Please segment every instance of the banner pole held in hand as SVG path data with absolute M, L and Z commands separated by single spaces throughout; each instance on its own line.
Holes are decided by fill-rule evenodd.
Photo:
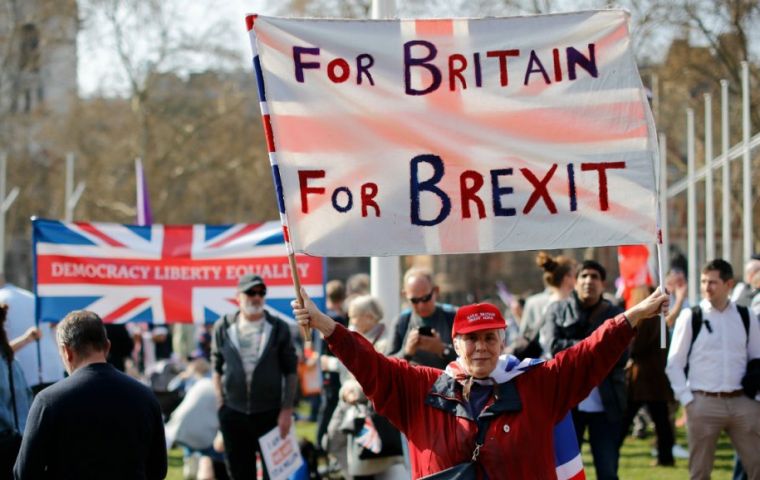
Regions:
M 663 253 L 662 235 L 658 228 L 658 236 L 657 251 L 659 276 L 660 280 L 660 285 L 658 288 L 665 293 L 669 293 L 665 290 L 664 281 L 664 273 L 662 257 Z M 660 349 L 667 349 L 667 334 L 666 313 L 661 311 L 660 314 Z
M 285 239 L 289 249 L 288 258 L 292 274 L 293 284 L 295 289 L 296 299 L 300 306 L 304 307 L 304 300 L 301 294 L 301 284 L 299 274 L 298 275 L 296 260 L 288 239 Z M 310 349 L 311 339 L 311 328 L 308 326 L 302 326 L 302 333 L 304 338 L 305 346 Z
M 660 135 L 657 153 L 658 163 L 657 165 L 659 173 L 656 194 L 657 203 L 656 222 L 657 241 L 656 245 L 658 269 L 659 281 L 659 287 L 662 292 L 667 294 L 665 287 L 664 257 L 663 228 L 662 224 L 664 215 L 666 215 L 665 209 L 667 196 L 666 157 L 665 146 L 665 139 L 664 135 Z M 660 316 L 660 349 L 667 349 L 667 334 L 666 313 L 661 311 Z

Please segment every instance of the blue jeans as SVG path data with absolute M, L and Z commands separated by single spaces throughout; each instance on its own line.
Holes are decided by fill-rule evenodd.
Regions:
M 582 446 L 584 434 L 588 427 L 589 439 L 597 480 L 618 480 L 619 440 L 622 430 L 622 420 L 618 422 L 610 422 L 605 412 L 584 412 L 574 409 L 572 413 L 574 426 L 578 440 L 579 447 Z

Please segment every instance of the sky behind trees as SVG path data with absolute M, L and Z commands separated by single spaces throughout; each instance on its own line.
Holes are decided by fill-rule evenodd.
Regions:
M 372 0 L 210 0 L 189 2 L 162 0 L 159 7 L 168 23 L 169 39 L 152 36 L 153 28 L 145 28 L 147 22 L 155 24 L 163 20 L 149 12 L 150 8 L 118 8 L 117 18 L 124 22 L 122 33 L 131 49 L 126 54 L 144 64 L 135 64 L 135 70 L 151 70 L 162 48 L 158 43 L 168 41 L 173 51 L 164 52 L 172 59 L 162 59 L 166 63 L 155 68 L 159 71 L 191 72 L 212 69 L 226 70 L 247 67 L 250 49 L 243 19 L 246 13 L 289 16 L 367 17 Z M 691 24 L 690 41 L 696 45 L 709 45 L 710 39 L 699 29 L 705 29 L 716 34 L 726 30 L 733 18 L 721 5 L 746 2 L 750 21 L 760 20 L 760 7 L 752 6 L 753 0 L 724 1 L 720 2 L 695 0 L 620 0 L 613 5 L 631 10 L 634 48 L 641 64 L 661 61 L 672 39 L 685 34 L 687 23 Z M 127 95 L 130 81 L 126 77 L 113 41 L 114 33 L 104 12 L 120 3 L 113 0 L 80 0 L 80 16 L 83 20 L 78 42 L 79 52 L 78 84 L 83 97 Z M 612 3 L 602 0 L 397 0 L 398 15 L 404 17 L 498 16 L 558 12 L 609 7 Z M 747 28 L 751 58 L 757 59 L 760 40 L 760 29 Z M 134 2 L 149 5 L 155 2 Z M 186 49 L 178 55 L 177 49 Z

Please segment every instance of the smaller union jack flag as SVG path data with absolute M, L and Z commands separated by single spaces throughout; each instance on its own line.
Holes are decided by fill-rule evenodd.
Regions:
M 355 439 L 357 445 L 376 454 L 380 453 L 382 449 L 382 441 L 378 432 L 370 416 L 369 415 L 365 417 L 364 424 Z
M 213 322 L 222 315 L 237 310 L 235 286 L 242 275 L 250 273 L 262 275 L 267 285 L 267 306 L 280 316 L 290 317 L 290 303 L 295 293 L 280 222 L 257 224 L 171 226 L 167 225 L 140 226 L 104 223 L 66 222 L 35 219 L 33 225 L 35 289 L 37 320 L 57 322 L 70 311 L 78 309 L 92 310 L 100 315 L 105 322 L 192 323 Z M 302 284 L 312 299 L 324 307 L 324 260 L 316 257 L 297 256 L 297 266 Z
M 584 480 L 586 478 L 581 454 L 572 420 L 572 416 L 569 412 L 554 428 L 554 443 L 556 471 L 558 480 Z

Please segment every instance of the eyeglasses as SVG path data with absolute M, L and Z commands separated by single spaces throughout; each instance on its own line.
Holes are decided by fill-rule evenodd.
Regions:
M 267 292 L 266 289 L 250 289 L 243 292 L 248 296 L 252 297 L 254 296 L 258 296 L 265 297 Z
M 414 297 L 407 299 L 413 304 L 424 303 L 429 302 L 432 298 L 435 292 L 435 290 L 430 290 L 432 291 L 428 294 L 420 297 Z

